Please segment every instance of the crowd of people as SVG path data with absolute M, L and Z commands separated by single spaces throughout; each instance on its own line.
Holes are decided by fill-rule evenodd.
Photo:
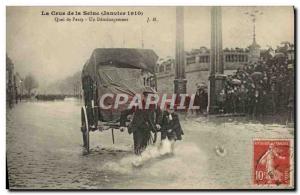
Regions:
M 293 65 L 289 63 L 285 57 L 280 57 L 282 58 L 271 59 L 267 61 L 260 61 L 253 63 L 246 64 L 241 68 L 237 69 L 235 73 L 226 77 L 224 89 L 220 93 L 217 99 L 220 111 L 224 113 L 245 113 L 256 116 L 267 114 L 272 114 L 281 113 L 293 109 L 294 95 L 294 74 Z
M 292 113 L 294 109 L 294 66 L 292 61 L 287 59 L 287 56 L 283 55 L 264 60 L 245 64 L 233 74 L 225 77 L 224 87 L 216 97 L 218 112 L 223 114 L 234 113 L 239 113 L 248 114 L 252 116 L 270 115 L 286 113 Z M 203 85 L 202 86 L 198 86 L 195 98 L 195 105 L 200 106 L 200 109 L 196 111 L 199 115 L 206 112 L 208 99 L 207 86 Z

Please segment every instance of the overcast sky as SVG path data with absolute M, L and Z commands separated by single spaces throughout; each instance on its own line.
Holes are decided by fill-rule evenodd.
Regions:
M 7 40 L 7 53 L 14 62 L 16 69 L 21 75 L 25 75 L 30 72 L 34 74 L 42 85 L 52 82 L 58 79 L 62 79 L 82 69 L 83 64 L 90 56 L 94 48 L 105 47 L 126 47 L 141 48 L 143 38 L 144 42 L 144 48 L 152 48 L 160 57 L 171 56 L 175 56 L 175 7 L 56 7 L 7 7 L 7 28 L 6 32 Z M 294 36 L 294 16 L 292 7 L 255 7 L 264 13 L 258 17 L 256 28 L 257 36 L 257 43 L 264 48 L 269 45 L 274 48 L 282 41 L 288 41 L 293 42 Z M 254 9 L 253 7 L 222 7 L 223 37 L 223 47 L 246 47 L 252 43 L 252 23 L 248 16 L 243 13 Z M 210 47 L 210 7 L 185 7 L 184 21 L 185 39 L 185 50 L 189 50 L 203 46 Z M 54 21 L 55 16 L 41 16 L 41 11 L 70 11 L 68 10 L 79 11 L 143 11 L 143 16 L 129 16 L 129 22 L 62 22 L 58 23 Z M 146 23 L 148 17 L 152 18 L 156 16 L 157 22 Z M 114 16 L 114 18 L 122 18 L 122 16 Z

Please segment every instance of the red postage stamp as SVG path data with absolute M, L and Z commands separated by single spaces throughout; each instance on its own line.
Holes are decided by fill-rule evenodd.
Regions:
M 290 174 L 291 168 L 290 154 L 291 140 L 278 140 L 254 140 L 254 156 L 253 161 L 254 159 L 253 167 L 254 165 L 253 172 L 253 181 L 255 185 L 290 185 L 290 179 L 291 181 Z

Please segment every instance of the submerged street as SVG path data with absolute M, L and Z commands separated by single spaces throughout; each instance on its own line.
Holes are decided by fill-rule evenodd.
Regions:
M 140 167 L 133 167 L 132 163 L 138 158 L 133 154 L 132 143 L 132 136 L 125 132 L 115 131 L 115 144 L 112 144 L 111 131 L 97 132 L 90 132 L 91 151 L 90 155 L 83 155 L 82 144 L 82 136 L 80 130 L 80 112 L 81 102 L 75 99 L 68 99 L 64 101 L 42 102 L 23 102 L 17 105 L 12 109 L 7 111 L 6 137 L 7 155 L 7 165 L 10 189 L 81 189 L 133 189 L 144 188 L 148 189 L 177 188 L 253 188 L 252 182 L 253 150 L 252 142 L 254 138 L 294 138 L 294 129 L 274 123 L 264 124 L 248 121 L 243 118 L 221 118 L 193 117 L 181 120 L 184 132 L 183 141 L 176 142 L 174 156 L 164 157 L 157 157 L 157 147 L 150 147 L 147 152 L 147 161 Z M 221 155 L 216 149 L 220 147 L 224 149 Z

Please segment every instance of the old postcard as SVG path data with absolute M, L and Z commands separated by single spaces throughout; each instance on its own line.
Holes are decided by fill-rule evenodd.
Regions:
M 165 189 L 228 189 L 293 190 L 295 186 L 295 153 L 296 149 L 295 130 L 295 77 L 294 6 L 225 7 L 217 6 L 140 7 L 54 6 L 7 6 L 6 11 L 6 149 L 8 188 L 12 190 L 36 189 L 69 190 L 86 189 L 109 190 L 130 189 L 160 190 Z

